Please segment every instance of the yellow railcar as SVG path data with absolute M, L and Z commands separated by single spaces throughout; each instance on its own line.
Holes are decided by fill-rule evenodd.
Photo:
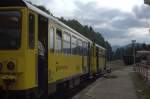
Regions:
M 99 46 L 90 40 L 74 30 L 64 24 L 53 17 L 47 14 L 30 4 L 22 0 L 2 0 L 0 3 L 0 98 L 4 96 L 9 96 L 6 98 L 11 98 L 13 95 L 17 98 L 23 97 L 27 98 L 40 97 L 46 97 L 50 94 L 55 92 L 58 88 L 63 86 L 70 87 L 76 86 L 82 80 L 92 74 L 93 75 L 97 73 L 104 68 L 105 64 L 105 49 Z M 44 51 L 44 57 L 40 57 L 39 42 L 43 43 Z M 98 54 L 101 53 L 102 55 Z
M 91 68 L 91 73 L 90 71 L 91 75 L 94 75 L 102 73 L 104 70 L 105 72 L 106 66 L 106 50 L 102 47 L 98 45 L 93 43 L 93 45 L 91 49 L 91 61 L 90 59 L 91 63 L 91 66 L 90 64 Z
M 106 49 L 105 49 L 102 47 L 98 45 L 96 45 L 96 49 L 97 53 L 96 51 L 97 61 L 97 73 L 103 73 L 104 70 L 105 72 L 106 66 Z

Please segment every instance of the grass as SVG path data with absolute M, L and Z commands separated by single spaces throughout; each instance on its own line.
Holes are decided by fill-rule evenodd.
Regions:
M 144 79 L 140 74 L 133 72 L 131 73 L 130 74 L 130 75 L 132 79 L 135 86 L 136 91 L 139 98 L 140 99 L 150 99 L 150 84 L 149 84 L 145 82 L 144 83 Z

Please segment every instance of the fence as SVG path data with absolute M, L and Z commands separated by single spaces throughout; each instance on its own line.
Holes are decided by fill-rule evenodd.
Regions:
M 135 69 L 135 71 L 141 74 L 144 78 L 144 80 L 150 82 L 150 63 L 149 65 L 146 61 L 145 63 L 137 63 L 134 69 Z

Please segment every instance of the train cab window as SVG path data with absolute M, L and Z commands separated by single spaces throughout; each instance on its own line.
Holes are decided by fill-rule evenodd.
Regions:
M 77 53 L 77 38 L 73 36 L 71 39 L 71 50 L 73 55 L 76 55 Z
M 34 15 L 30 13 L 29 16 L 29 48 L 32 49 L 35 47 L 35 16 Z
M 15 50 L 20 48 L 21 44 L 21 34 L 22 20 L 21 22 L 22 17 L 21 13 L 18 11 L 9 11 L 1 10 L 0 13 L 0 50 Z
M 50 28 L 50 36 L 49 34 L 50 38 L 49 36 L 50 40 L 50 44 L 49 42 L 50 46 L 50 49 L 53 50 L 54 48 L 54 30 L 55 32 L 54 28 Z
M 63 53 L 67 54 L 71 54 L 71 36 L 69 34 L 65 33 L 63 35 Z
M 57 29 L 56 32 L 56 51 L 58 52 L 62 52 L 62 31 Z

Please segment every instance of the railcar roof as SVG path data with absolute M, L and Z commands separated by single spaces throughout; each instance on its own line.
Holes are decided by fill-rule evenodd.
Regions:
M 107 50 L 105 48 L 97 44 L 96 45 L 96 46 L 104 50 Z

